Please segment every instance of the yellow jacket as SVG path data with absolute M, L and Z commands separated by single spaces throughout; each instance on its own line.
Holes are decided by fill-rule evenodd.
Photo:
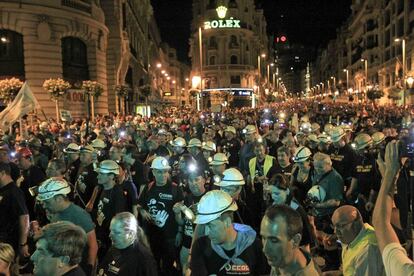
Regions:
M 265 155 L 264 168 L 263 167 L 264 175 L 267 175 L 268 172 L 273 165 L 273 163 L 275 159 L 274 157 L 269 155 Z M 250 159 L 249 164 L 249 170 L 251 181 L 251 183 L 254 183 L 254 179 L 256 175 L 256 163 L 257 157 L 253 157 L 255 158 Z
M 346 276 L 372 275 L 379 276 L 385 275 L 381 254 L 378 247 L 374 229 L 371 225 L 365 223 L 359 234 L 357 236 L 349 245 L 343 244 L 342 253 L 342 261 L 343 275 Z

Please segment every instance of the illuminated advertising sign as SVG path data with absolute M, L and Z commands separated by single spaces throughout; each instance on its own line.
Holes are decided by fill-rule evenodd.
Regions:
M 223 6 L 219 6 L 216 10 L 217 14 L 220 19 L 219 20 L 205 21 L 204 24 L 204 29 L 208 29 L 227 28 L 241 28 L 240 24 L 240 20 L 233 19 L 233 16 L 228 19 L 223 19 L 226 17 L 227 9 L 227 8 Z

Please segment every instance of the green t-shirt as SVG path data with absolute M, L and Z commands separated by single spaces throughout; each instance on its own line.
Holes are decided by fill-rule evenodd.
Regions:
M 71 203 L 68 208 L 67 208 L 61 212 L 55 215 L 52 220 L 55 221 L 67 221 L 71 222 L 76 225 L 80 226 L 86 233 L 88 233 L 93 230 L 94 230 L 95 226 L 91 218 L 90 214 L 80 207 L 78 205 Z

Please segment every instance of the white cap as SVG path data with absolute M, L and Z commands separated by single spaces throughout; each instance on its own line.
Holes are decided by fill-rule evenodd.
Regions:
M 53 177 L 48 179 L 41 183 L 38 190 L 37 200 L 42 201 L 47 200 L 54 197 L 56 195 L 66 195 L 70 193 L 71 189 L 67 181 L 62 178 L 59 178 Z
M 105 160 L 101 162 L 100 161 L 99 167 L 94 170 L 98 173 L 102 173 L 107 174 L 112 173 L 116 175 L 119 175 L 119 171 L 120 167 L 119 166 L 115 161 L 111 160 Z
M 151 165 L 151 169 L 166 170 L 172 169 L 171 168 L 169 164 L 167 159 L 161 156 L 160 156 L 158 157 L 157 157 L 153 160 Z
M 219 190 L 213 190 L 206 193 L 200 200 L 197 206 L 197 215 L 194 223 L 199 224 L 206 224 L 220 217 L 224 212 L 231 211 L 236 211 L 238 208 L 236 202 L 226 192 Z
M 339 126 L 338 126 L 334 128 L 333 129 L 331 132 L 331 138 L 333 142 L 336 142 L 340 141 L 341 138 L 345 136 L 345 132 L 343 128 Z
M 216 147 L 215 143 L 211 141 L 206 141 L 208 142 L 203 142 L 202 147 L 203 150 L 211 151 L 216 152 Z
M 224 131 L 226 132 L 230 132 L 234 134 L 236 134 L 236 129 L 232 126 L 227 126 Z
M 257 132 L 256 127 L 253 125 L 248 125 L 243 129 L 243 133 L 246 134 L 253 134 Z
M 98 139 L 94 139 L 91 143 L 91 146 L 96 149 L 102 149 L 106 148 L 106 146 L 105 142 L 101 139 L 97 138 Z
M 171 145 L 174 146 L 182 147 L 186 147 L 186 143 L 185 139 L 181 137 L 179 137 L 175 138 L 172 142 L 171 140 Z
M 210 165 L 218 165 L 227 164 L 229 163 L 228 160 L 227 156 L 223 153 L 215 153 L 213 157 L 208 160 Z
M 302 146 L 298 148 L 297 148 L 295 153 L 294 156 L 294 162 L 297 163 L 303 162 L 307 160 L 311 157 L 312 153 L 309 148 Z
M 240 172 L 240 171 L 235 168 L 228 168 L 230 169 L 226 169 L 223 174 L 223 178 L 218 182 L 214 184 L 218 186 L 220 187 L 235 186 L 240 186 L 245 185 L 245 182 L 243 176 Z
M 187 146 L 187 148 L 192 147 L 201 147 L 202 145 L 201 141 L 200 140 L 196 138 L 192 138 L 189 142 Z

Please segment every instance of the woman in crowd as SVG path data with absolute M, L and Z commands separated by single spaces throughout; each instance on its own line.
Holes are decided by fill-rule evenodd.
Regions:
M 10 245 L 6 243 L 0 243 L 0 275 L 9 276 L 14 276 L 19 275 L 18 270 L 18 266 L 15 262 L 15 253 L 11 245 Z
M 105 275 L 109 276 L 113 275 L 124 276 L 157 276 L 157 268 L 147 240 L 141 227 L 139 227 L 138 222 L 134 215 L 128 212 L 121 212 L 112 218 L 110 228 L 110 237 L 112 241 L 112 246 L 107 253 L 100 264 L 98 270 L 98 275 Z

